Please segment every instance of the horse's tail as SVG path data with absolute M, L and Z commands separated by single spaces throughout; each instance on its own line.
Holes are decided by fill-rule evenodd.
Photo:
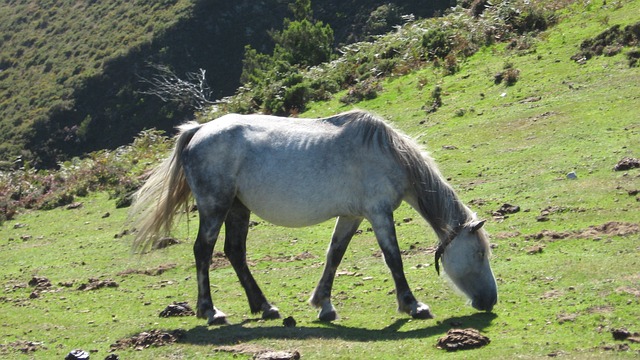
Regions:
M 174 149 L 171 155 L 155 168 L 146 182 L 134 195 L 134 202 L 131 212 L 135 229 L 135 237 L 133 243 L 133 250 L 142 252 L 148 250 L 159 240 L 161 233 L 167 234 L 171 229 L 174 217 L 181 205 L 186 207 L 191 193 L 182 165 L 182 152 L 201 125 L 194 121 L 178 126 L 179 131 Z

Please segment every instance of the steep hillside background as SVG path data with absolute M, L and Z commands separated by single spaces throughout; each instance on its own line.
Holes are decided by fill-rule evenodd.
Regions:
M 267 31 L 281 27 L 290 2 L 285 0 L 233 1 L 166 0 L 162 1 L 68 1 L 7 1 L 0 4 L 0 159 L 7 169 L 18 156 L 36 166 L 49 167 L 64 159 L 102 148 L 112 148 L 127 143 L 142 129 L 152 127 L 169 130 L 190 115 L 190 109 L 160 102 L 157 98 L 137 93 L 145 87 L 138 80 L 149 71 L 148 63 L 169 65 L 178 75 L 204 68 L 215 98 L 232 94 L 238 86 L 244 47 L 248 44 L 261 51 L 267 51 L 273 46 Z M 386 31 L 395 23 L 383 23 L 372 27 L 369 19 L 373 11 L 386 1 L 355 0 L 351 1 L 318 1 L 313 4 L 315 16 L 333 27 L 337 44 L 364 39 L 368 35 Z M 426 6 L 419 1 L 405 0 L 393 2 L 400 11 L 422 17 L 430 16 L 452 5 L 456 1 L 435 1 Z

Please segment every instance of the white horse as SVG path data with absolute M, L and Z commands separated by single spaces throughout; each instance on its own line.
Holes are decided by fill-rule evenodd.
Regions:
M 441 175 L 432 159 L 422 152 L 418 145 L 376 117 L 361 111 L 353 111 L 322 119 L 301 119 L 256 115 L 227 115 L 203 125 L 193 122 L 182 125 L 172 155 L 159 166 L 137 193 L 133 213 L 137 218 L 137 230 L 134 247 L 147 250 L 164 232 L 170 231 L 174 215 L 193 193 L 198 208 L 200 223 L 194 249 L 198 283 L 197 317 L 208 319 L 209 324 L 227 323 L 226 314 L 214 307 L 210 292 L 209 271 L 213 249 L 224 222 L 225 230 L 224 250 L 246 292 L 251 310 L 266 319 L 280 318 L 279 310 L 268 302 L 250 272 L 246 260 L 246 242 L 250 212 L 273 224 L 290 227 L 310 226 L 337 217 L 321 278 L 310 300 L 311 305 L 321 308 L 318 318 L 324 322 L 337 319 L 337 312 L 331 302 L 331 291 L 336 272 L 350 241 L 364 218 L 370 222 L 395 282 L 398 310 L 420 319 L 433 317 L 429 307 L 415 298 L 406 280 L 395 230 L 393 212 L 405 200 L 432 226 L 440 240 L 435 256 L 436 269 L 439 274 L 439 260 L 454 284 L 471 300 L 472 306 L 479 310 L 491 311 L 497 300 L 497 287 L 489 262 L 490 247 L 483 224 L 459 199 Z

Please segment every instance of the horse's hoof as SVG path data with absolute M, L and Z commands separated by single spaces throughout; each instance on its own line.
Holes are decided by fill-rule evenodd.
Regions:
M 263 320 L 269 320 L 280 319 L 281 317 L 280 312 L 279 314 L 279 309 L 275 307 L 271 307 L 263 312 L 262 317 Z
M 410 311 L 410 315 L 415 319 L 433 319 L 434 317 L 433 313 L 430 310 L 429 306 L 423 303 L 419 302 L 417 302 L 413 307 L 412 305 L 412 310 Z
M 218 315 L 214 316 L 208 320 L 208 325 L 210 326 L 229 325 L 229 323 L 225 315 L 221 316 L 216 316 Z
M 230 324 L 228 323 L 226 314 L 214 307 L 213 311 L 207 311 L 208 325 L 212 326 L 213 325 L 226 325 Z
M 331 310 L 326 312 L 322 311 L 318 314 L 318 319 L 323 322 L 331 322 L 338 319 L 338 315 L 334 308 Z

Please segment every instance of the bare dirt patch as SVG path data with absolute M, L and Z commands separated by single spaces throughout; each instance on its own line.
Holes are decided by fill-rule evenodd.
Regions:
M 574 322 L 578 316 L 578 314 L 572 313 L 569 314 L 563 313 L 559 314 L 556 316 L 558 323 L 561 324 L 568 322 Z
M 533 255 L 542 253 L 544 251 L 544 247 L 540 245 L 535 245 L 525 249 L 526 253 L 530 255 Z
M 221 352 L 244 355 L 249 355 L 253 356 L 253 359 L 268 360 L 297 360 L 301 358 L 300 354 L 297 350 L 289 351 L 277 351 L 250 344 L 237 344 L 239 345 L 227 346 L 221 346 L 214 349 L 217 352 Z
M 52 284 L 51 284 L 50 280 L 45 277 L 35 276 L 33 276 L 31 280 L 28 283 L 29 286 L 34 287 L 38 290 L 47 290 L 47 289 L 51 288 Z
M 624 293 L 632 295 L 640 298 L 640 288 L 635 288 L 628 286 L 624 286 L 616 289 L 616 292 L 619 293 Z
M 578 239 L 589 239 L 596 240 L 606 236 L 612 237 L 615 236 L 627 236 L 640 233 L 640 225 L 632 223 L 618 222 L 608 222 L 602 225 L 590 226 L 587 229 L 575 231 L 566 231 L 562 232 L 546 230 L 530 235 L 525 236 L 525 240 L 547 240 Z
M 511 231 L 509 232 L 500 232 L 492 235 L 492 237 L 493 239 L 502 240 L 510 239 L 518 237 L 522 234 L 521 233 L 517 231 Z
M 543 222 L 548 221 L 550 216 L 559 213 L 572 212 L 579 213 L 587 211 L 582 208 L 572 208 L 561 206 L 550 206 L 541 210 L 540 215 L 535 219 L 539 222 Z
M 49 279 L 43 277 L 37 276 L 33 276 L 31 280 L 28 283 L 28 285 L 35 288 L 33 292 L 30 294 L 29 299 L 35 299 L 40 297 L 40 292 L 47 292 L 52 291 L 52 285 Z
M 32 354 L 39 350 L 47 350 L 47 349 L 42 342 L 20 340 L 9 343 L 5 345 L 0 344 L 0 355 L 4 354 L 8 354 L 10 352 L 20 352 L 26 354 Z
M 558 290 L 550 290 L 546 292 L 540 297 L 540 299 L 545 300 L 554 299 L 562 296 L 562 292 Z
M 142 350 L 151 347 L 158 347 L 174 343 L 180 340 L 185 335 L 185 331 L 180 329 L 172 330 L 167 331 L 163 330 L 151 330 L 147 332 L 142 332 L 131 337 L 118 340 L 110 346 L 111 351 L 124 350 L 129 348 L 133 348 L 136 350 Z
M 105 288 L 115 288 L 119 286 L 118 283 L 114 281 L 109 279 L 105 280 L 101 280 L 93 278 L 90 278 L 87 283 L 85 283 L 81 284 L 78 288 L 78 290 L 83 291 L 88 291 L 100 289 Z
M 449 351 L 453 351 L 478 348 L 488 345 L 490 342 L 489 338 L 481 334 L 478 330 L 471 328 L 465 329 L 452 329 L 448 331 L 446 336 L 439 338 L 436 347 L 442 349 Z
M 577 237 L 591 239 L 599 237 L 604 235 L 609 236 L 627 236 L 636 234 L 640 232 L 640 225 L 632 223 L 613 222 L 609 222 L 598 226 L 591 226 L 587 229 L 579 232 Z
M 155 268 L 147 269 L 143 270 L 135 269 L 128 269 L 117 274 L 123 276 L 134 274 L 139 274 L 153 276 L 157 276 L 162 274 L 167 271 L 175 268 L 177 264 L 162 264 Z
M 526 241 L 527 240 L 557 240 L 569 238 L 572 234 L 569 232 L 560 232 L 549 230 L 542 230 L 542 231 L 535 234 L 525 236 Z
M 212 257 L 210 268 L 212 270 L 225 267 L 230 266 L 230 262 L 229 261 L 223 252 L 219 252 L 215 251 Z
M 275 257 L 270 256 L 268 255 L 263 258 L 263 260 L 267 261 L 280 262 L 292 262 L 305 260 L 309 259 L 313 259 L 317 258 L 317 256 L 309 252 L 305 251 L 297 255 L 283 255 Z

